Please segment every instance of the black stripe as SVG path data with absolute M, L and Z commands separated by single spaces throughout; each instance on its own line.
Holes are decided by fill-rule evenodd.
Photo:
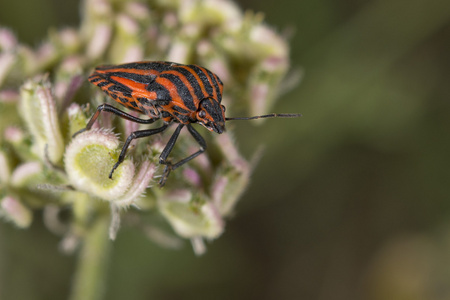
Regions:
M 162 72 L 168 70 L 172 68 L 171 65 L 173 63 L 167 62 L 133 62 L 135 63 L 130 63 L 126 64 L 118 65 L 111 68 L 109 69 L 116 69 L 120 68 L 127 69 L 150 70 L 154 70 L 158 72 Z
M 199 77 L 205 87 L 205 89 L 207 93 L 207 97 L 211 97 L 213 94 L 213 89 L 206 75 L 198 66 L 194 65 L 189 65 L 190 69 L 191 67 Z
M 128 87 L 114 80 L 109 78 L 109 82 L 110 82 L 114 84 L 108 88 L 108 90 L 114 93 L 117 92 L 119 92 L 123 94 L 123 96 L 127 97 L 131 97 L 132 93 L 132 90 Z
M 125 97 L 119 97 L 119 101 L 123 103 L 124 104 L 128 103 L 130 101 Z
M 102 80 L 102 78 L 96 75 L 91 75 L 93 76 L 90 76 L 88 80 L 92 83 L 94 83 L 98 81 Z
M 216 76 L 218 75 L 213 73 L 217 79 L 218 83 L 223 87 L 223 83 L 219 77 L 220 76 Z
M 117 83 L 116 83 L 114 84 L 108 88 L 109 91 L 115 93 L 120 92 L 118 93 L 122 93 L 125 97 L 131 97 L 132 90 L 127 87 L 121 84 Z
M 161 111 L 161 114 L 162 118 L 167 118 L 165 117 L 173 116 L 171 114 L 166 111 Z
M 142 97 L 138 98 L 137 97 L 137 101 L 143 105 L 150 106 L 152 106 L 152 104 L 150 100 L 146 98 Z
M 192 87 L 194 91 L 195 95 L 200 102 L 206 96 L 208 96 L 203 94 L 202 90 L 198 81 L 194 75 L 193 73 L 186 69 L 181 67 L 177 67 L 179 68 L 176 68 L 176 71 L 180 73 L 185 77 Z
M 176 105 L 173 105 L 171 108 L 175 111 L 182 114 L 186 114 L 190 112 L 189 111 L 182 108 Z
M 162 85 L 155 81 L 148 85 L 146 89 L 151 92 L 155 92 L 157 94 L 157 98 L 156 101 L 171 101 L 172 99 L 170 94 L 168 90 Z
M 196 111 L 197 109 L 193 101 L 193 98 L 188 88 L 177 75 L 164 73 L 159 75 L 161 78 L 165 78 L 169 80 L 174 84 L 177 89 L 177 92 L 184 104 L 188 109 L 192 111 Z
M 157 76 L 155 75 L 142 75 L 130 72 L 112 72 L 107 74 L 109 75 L 107 76 L 114 76 L 123 78 L 131 80 L 138 83 L 144 84 L 148 84 L 152 82 L 156 79 Z
M 222 96 L 220 91 L 219 86 L 216 80 L 216 77 L 211 71 L 207 70 L 209 77 L 210 77 L 216 91 L 218 103 L 219 102 L 220 104 Z
M 96 85 L 99 87 L 103 87 L 111 83 L 107 81 L 101 81 L 103 82 L 98 82 Z

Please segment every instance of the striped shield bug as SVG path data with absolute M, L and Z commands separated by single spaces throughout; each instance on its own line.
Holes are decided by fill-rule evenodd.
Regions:
M 192 127 L 192 123 L 200 124 L 212 132 L 220 134 L 225 131 L 225 122 L 231 120 L 244 120 L 279 117 L 289 118 L 302 116 L 298 114 L 271 114 L 259 116 L 235 118 L 225 118 L 225 106 L 221 104 L 223 89 L 223 83 L 216 74 L 200 66 L 194 65 L 185 65 L 171 62 L 155 61 L 149 61 L 97 67 L 88 79 L 93 84 L 99 87 L 107 94 L 117 102 L 134 111 L 146 115 L 149 119 L 142 119 L 134 116 L 105 103 L 98 106 L 96 111 L 87 124 L 85 128 L 77 132 L 74 136 L 91 128 L 102 111 L 108 112 L 130 121 L 142 124 L 150 124 L 159 119 L 163 119 L 163 125 L 157 128 L 135 131 L 127 137 L 117 161 L 108 176 L 112 178 L 113 172 L 124 160 L 128 148 L 132 140 L 149 136 L 163 132 L 172 123 L 179 123 L 177 127 L 159 157 L 159 163 L 165 165 L 165 169 L 159 185 L 164 185 L 171 171 L 193 159 L 204 152 L 208 146 L 202 136 Z M 189 156 L 175 163 L 171 163 L 167 159 L 173 148 L 181 130 L 185 126 L 201 148 Z

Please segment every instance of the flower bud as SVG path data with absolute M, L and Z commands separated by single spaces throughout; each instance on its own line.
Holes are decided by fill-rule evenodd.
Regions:
M 194 252 L 197 256 L 201 256 L 202 255 L 206 252 L 206 248 L 205 243 L 202 237 L 194 237 L 192 238 L 191 239 L 191 244 Z
M 4 51 L 3 52 L 12 50 L 17 46 L 18 42 L 12 31 L 6 28 L 0 27 L 0 51 Z
M 29 160 L 36 161 L 36 155 L 31 151 L 26 132 L 21 128 L 13 126 L 8 126 L 4 131 L 4 138 L 6 142 L 12 146 L 12 150 L 15 157 L 18 157 L 23 160 Z
M 87 56 L 92 60 L 98 59 L 99 57 L 103 55 L 109 45 L 112 34 L 112 29 L 110 24 L 105 23 L 101 23 L 96 26 L 90 39 L 89 43 L 87 47 Z
M 45 206 L 44 206 L 42 215 L 44 224 L 48 230 L 55 234 L 60 235 L 64 234 L 67 230 L 68 229 L 68 225 L 64 222 L 62 220 L 60 216 L 61 212 L 64 209 L 54 204 L 50 204 Z
M 20 97 L 19 93 L 15 90 L 7 90 L 9 89 L 0 91 L 0 103 L 4 104 L 9 103 L 13 104 L 17 103 Z
M 217 176 L 212 186 L 212 194 L 213 202 L 217 207 L 221 216 L 227 216 L 232 213 L 235 206 L 240 197 L 245 190 L 248 184 L 249 180 L 249 173 L 239 172 L 235 170 L 229 170 L 218 176 Z
M 167 54 L 166 60 L 171 61 L 173 61 L 181 63 L 187 63 L 189 58 L 190 52 L 192 47 L 191 43 L 190 43 L 184 39 L 178 38 L 174 38 L 171 42 L 170 48 L 168 53 Z
M 4 151 L 0 150 L 0 185 L 2 185 L 8 183 L 10 178 L 10 168 L 9 163 L 7 158 L 7 154 Z
M 229 133 L 226 133 L 216 137 L 217 143 L 221 145 L 222 154 L 224 155 L 224 159 L 231 168 L 227 167 L 218 170 L 218 175 L 215 179 L 212 186 L 212 196 L 213 202 L 219 210 L 220 214 L 223 216 L 227 216 L 232 212 L 235 205 L 247 186 L 250 178 L 251 168 L 250 164 L 240 155 Z
M 56 104 L 52 95 L 50 88 L 50 83 L 47 78 L 40 80 L 29 80 L 21 87 L 21 110 L 22 116 L 26 124 L 34 139 L 33 144 L 33 150 L 44 162 L 48 159 L 54 163 L 58 163 L 62 157 L 64 149 L 64 145 L 59 125 L 57 114 Z M 48 149 L 48 158 L 45 150 L 46 146 Z
M 119 139 L 112 133 L 105 130 L 91 130 L 77 135 L 67 147 L 65 155 L 65 168 L 71 184 L 76 188 L 99 198 L 110 201 L 118 199 L 127 191 L 132 182 L 134 175 L 134 165 L 131 160 L 127 159 L 115 170 L 111 179 L 108 177 L 111 171 L 118 158 L 118 153 Z
M 258 63 L 250 74 L 249 79 L 250 93 L 249 98 L 252 99 L 250 103 L 250 114 L 255 115 L 261 115 L 267 113 L 273 105 L 275 100 L 278 95 L 278 88 L 280 83 L 287 72 L 289 67 L 289 55 L 288 46 L 285 40 L 272 29 L 263 24 L 258 24 L 251 29 L 249 36 L 249 42 L 252 48 L 255 49 L 255 53 L 258 58 Z
M 28 162 L 23 164 L 22 164 L 17 167 L 14 170 L 11 176 L 11 185 L 15 187 L 23 187 L 30 186 L 30 182 L 32 181 L 41 175 L 43 170 L 41 163 L 37 162 Z
M 60 54 L 60 49 L 55 45 L 49 42 L 43 42 L 39 47 L 35 53 L 35 67 L 32 71 L 36 72 L 39 70 L 44 70 L 57 61 L 58 58 Z
M 249 42 L 253 44 L 253 47 L 258 49 L 262 59 L 269 57 L 282 58 L 286 61 L 283 60 L 284 66 L 289 62 L 287 61 L 288 55 L 288 46 L 285 40 L 272 29 L 266 25 L 261 23 L 253 26 L 249 34 Z
M 227 30 L 233 31 L 240 27 L 242 22 L 242 13 L 234 2 L 230 1 L 216 0 L 207 0 L 203 1 L 193 0 L 183 0 L 179 12 L 180 18 L 183 23 L 195 23 L 200 24 L 205 27 L 216 26 L 221 26 Z
M 7 78 L 10 73 L 14 72 L 15 66 L 17 66 L 16 62 L 18 61 L 15 49 L 16 49 L 18 43 L 16 38 L 12 32 L 8 29 L 0 27 L 0 88 L 4 82 Z
M 156 166 L 148 160 L 144 160 L 141 165 L 134 178 L 131 185 L 126 193 L 112 202 L 118 207 L 127 207 L 131 205 L 137 201 L 139 197 L 143 194 L 150 183 L 156 170 Z
M 114 17 L 112 5 L 109 1 L 101 0 L 86 0 L 84 6 L 85 4 L 83 18 L 84 16 L 82 31 L 82 37 L 87 41 L 86 52 L 88 59 L 94 60 L 103 56 L 110 42 L 113 33 L 112 28 L 112 20 Z
M 178 237 L 172 234 L 168 233 L 161 229 L 157 227 L 145 224 L 142 229 L 145 235 L 148 239 L 162 247 L 173 249 L 178 249 L 182 247 L 183 241 Z
M 148 6 L 143 3 L 137 2 L 126 2 L 124 7 L 124 11 L 130 16 L 131 16 L 137 20 L 141 21 L 145 21 L 149 19 L 150 19 L 150 12 Z
M 14 145 L 15 145 L 19 144 L 23 142 L 25 137 L 25 134 L 22 129 L 14 126 L 10 126 L 6 128 L 4 132 L 4 136 L 6 141 Z
M 206 200 L 195 199 L 189 190 L 178 190 L 159 197 L 158 205 L 162 214 L 166 218 L 178 235 L 179 235 L 185 238 L 191 238 L 200 236 L 210 239 L 216 238 L 221 235 L 224 229 L 224 223 L 216 207 L 210 202 Z
M 69 119 L 69 136 L 71 136 L 80 130 L 86 127 L 86 123 L 87 119 L 86 116 L 81 108 L 79 104 L 73 103 L 72 103 L 67 110 L 68 115 Z
M 31 224 L 32 220 L 32 214 L 31 210 L 22 204 L 17 198 L 10 196 L 5 196 L 0 202 L 0 215 L 11 221 L 20 228 L 26 228 Z
M 63 108 L 67 107 L 72 99 L 77 90 L 80 88 L 85 79 L 83 75 L 82 58 L 77 56 L 69 56 L 61 63 L 57 71 L 55 78 L 54 89 L 54 93 L 58 102 L 59 106 Z
M 66 28 L 61 30 L 57 31 L 50 32 L 50 38 L 53 43 L 59 50 L 65 54 L 70 54 L 74 53 L 79 50 L 81 44 L 81 40 L 79 35 L 77 31 L 71 28 Z
M 0 142 L 3 138 L 2 134 L 7 127 L 11 126 L 11 124 L 17 124 L 18 120 L 17 104 L 19 99 L 18 93 L 12 90 L 4 90 L 0 92 Z
M 17 59 L 15 54 L 11 52 L 0 52 L 0 85 L 1 87 L 3 83 L 7 77 L 9 73 L 13 67 Z
M 142 40 L 140 37 L 140 31 L 141 29 L 139 23 L 133 18 L 125 14 L 118 14 L 115 20 L 115 33 L 111 42 L 108 52 L 111 62 L 116 63 L 130 62 L 143 60 L 144 54 Z
M 201 179 L 201 178 L 197 171 L 192 168 L 186 167 L 183 171 L 184 178 L 185 178 L 187 182 L 188 182 L 195 187 L 198 188 L 200 187 L 202 182 Z

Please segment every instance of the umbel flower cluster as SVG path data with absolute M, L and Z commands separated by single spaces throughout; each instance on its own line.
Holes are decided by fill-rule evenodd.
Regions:
M 265 114 L 273 104 L 289 66 L 287 45 L 284 39 L 262 22 L 261 14 L 244 13 L 232 2 L 226 0 L 132 1 L 87 0 L 83 2 L 81 27 L 50 30 L 48 36 L 37 49 L 21 44 L 14 34 L 14 30 L 0 27 L 0 216 L 21 228 L 27 228 L 33 223 L 33 217 L 42 216 L 48 229 L 62 236 L 62 248 L 71 252 L 85 238 L 96 219 L 106 217 L 109 221 L 109 236 L 114 239 L 121 223 L 141 228 L 149 237 L 166 246 L 177 246 L 182 238 L 191 240 L 197 254 L 204 251 L 203 241 L 216 238 L 224 232 L 224 219 L 232 213 L 236 203 L 248 184 L 252 164 L 240 155 L 229 131 L 220 135 L 209 133 L 204 134 L 208 144 L 207 152 L 171 174 L 164 189 L 156 184 L 162 171 L 158 164 L 158 157 L 170 136 L 170 132 L 134 142 L 125 160 L 110 179 L 108 175 L 119 155 L 123 141 L 133 131 L 150 127 L 123 120 L 105 112 L 93 128 L 72 138 L 73 134 L 84 127 L 97 105 L 110 100 L 97 88 L 87 82 L 87 77 L 94 67 L 101 64 L 116 64 L 145 60 L 159 60 L 201 65 L 216 73 L 224 83 L 225 91 L 223 101 L 229 116 L 239 112 L 249 115 Z M 171 155 L 180 159 L 197 150 L 198 146 L 190 135 L 182 133 Z M 170 230 L 168 224 L 176 234 L 169 234 Z

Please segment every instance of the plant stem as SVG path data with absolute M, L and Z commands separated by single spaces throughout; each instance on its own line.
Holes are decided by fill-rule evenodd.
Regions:
M 106 279 L 106 273 L 109 260 L 110 248 L 110 242 L 108 237 L 109 221 L 109 217 L 106 215 L 97 217 L 91 228 L 84 240 L 83 247 L 79 256 L 77 268 L 74 280 L 70 297 L 70 300 L 84 300 L 88 299 L 95 300 L 99 300 L 103 298 Z

